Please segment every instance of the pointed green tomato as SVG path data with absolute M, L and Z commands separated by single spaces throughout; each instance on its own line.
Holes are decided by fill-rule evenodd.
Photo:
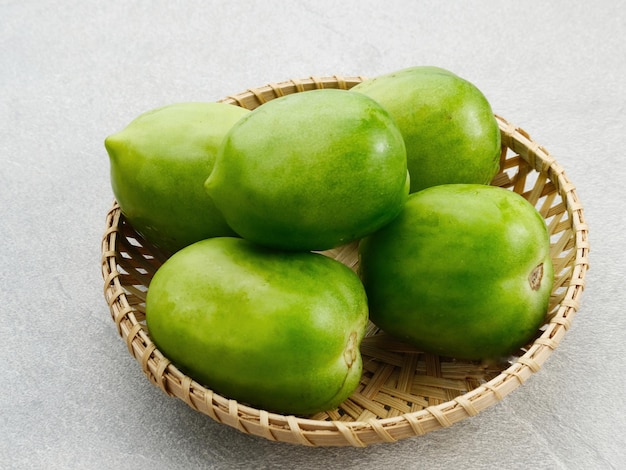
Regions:
M 405 140 L 412 193 L 434 185 L 454 183 L 489 183 L 499 170 L 500 142 L 500 131 L 489 102 L 478 88 L 466 80 L 444 69 L 430 66 L 416 66 L 366 80 L 352 88 L 352 92 L 362 93 L 374 99 L 388 111 L 395 121 Z
M 204 182 L 212 170 L 218 148 L 224 136 L 234 123 L 251 111 L 225 103 L 193 102 L 168 105 L 140 115 L 121 131 L 106 138 L 105 145 L 110 157 L 111 179 L 113 191 L 123 213 L 137 231 L 149 241 L 168 252 L 173 252 L 196 241 L 209 237 L 230 235 L 234 234 L 204 189 Z
M 231 227 L 242 237 L 267 246 L 293 250 L 325 250 L 361 238 L 386 224 L 398 214 L 408 195 L 406 153 L 402 136 L 387 112 L 373 100 L 364 95 L 336 89 L 319 89 L 285 96 L 265 103 L 233 126 L 220 149 L 214 169 L 206 183 L 207 190 Z
M 388 333 L 402 337 L 427 352 L 471 360 L 496 359 L 509 354 L 529 341 L 544 322 L 553 283 L 553 268 L 550 256 L 550 242 L 545 222 L 534 206 L 514 192 L 497 187 L 476 184 L 437 185 L 411 195 L 403 211 L 395 220 L 378 232 L 363 240 L 360 245 L 360 270 L 369 300 L 371 320 Z
M 368 319 L 367 301 L 363 287 L 357 275 L 343 264 L 326 256 L 309 252 L 284 252 L 272 250 L 239 238 L 221 237 L 198 242 L 177 252 L 162 265 L 152 280 L 147 294 L 146 319 L 150 335 L 161 351 L 182 370 L 201 383 L 225 396 L 259 408 L 287 414 L 308 414 L 335 408 L 351 394 L 361 380 L 362 362 L 359 348 Z

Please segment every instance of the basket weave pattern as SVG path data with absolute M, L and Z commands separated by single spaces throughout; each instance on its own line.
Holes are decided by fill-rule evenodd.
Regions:
M 102 240 L 102 271 L 105 297 L 118 332 L 150 381 L 168 395 L 181 399 L 194 409 L 242 432 L 272 440 L 310 446 L 362 446 L 383 442 L 392 442 L 446 427 L 477 414 L 501 400 L 537 372 L 563 338 L 579 306 L 588 264 L 588 230 L 574 185 L 566 177 L 564 170 L 546 150 L 531 139 L 527 133 L 497 116 L 502 136 L 501 170 L 491 183 L 521 194 L 535 206 L 546 221 L 551 238 L 551 255 L 554 264 L 555 280 L 545 323 L 531 342 L 503 363 L 488 365 L 425 354 L 379 330 L 371 322 L 361 348 L 364 365 L 362 379 L 356 391 L 339 408 L 307 417 L 286 416 L 256 409 L 220 395 L 185 375 L 160 352 L 150 338 L 145 323 L 145 297 L 151 278 L 167 257 L 133 230 L 115 201 L 106 218 L 106 228 Z M 225 98 L 223 102 L 252 109 L 276 97 L 317 88 L 348 89 L 362 81 L 362 77 L 340 77 L 334 76 L 287 81 L 256 88 Z M 356 270 L 358 246 L 354 243 L 325 252 Z

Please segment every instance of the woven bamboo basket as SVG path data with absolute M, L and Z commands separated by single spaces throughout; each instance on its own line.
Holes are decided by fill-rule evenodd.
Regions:
M 551 237 L 551 253 L 555 270 L 555 279 L 545 323 L 531 342 L 502 363 L 489 365 L 426 354 L 387 335 L 370 324 L 362 344 L 364 367 L 361 381 L 356 391 L 336 409 L 306 417 L 281 415 L 254 408 L 220 395 L 181 372 L 152 342 L 145 324 L 145 297 L 151 278 L 167 257 L 134 231 L 115 202 L 106 217 L 106 228 L 102 241 L 102 273 L 104 281 L 104 295 L 119 334 L 149 380 L 167 394 L 182 400 L 195 410 L 242 432 L 271 440 L 310 446 L 353 446 L 362 447 L 376 443 L 397 441 L 443 428 L 475 415 L 500 401 L 538 371 L 562 340 L 579 306 L 588 264 L 588 231 L 583 215 L 583 209 L 573 185 L 566 176 L 564 170 L 544 148 L 533 141 L 525 131 L 497 116 L 502 136 L 501 170 L 491 184 L 517 192 L 533 203 L 546 221 Z M 286 81 L 248 90 L 220 101 L 252 109 L 276 97 L 318 88 L 350 89 L 364 78 L 333 76 Z M 356 244 L 351 244 L 326 252 L 355 270 L 358 264 Z

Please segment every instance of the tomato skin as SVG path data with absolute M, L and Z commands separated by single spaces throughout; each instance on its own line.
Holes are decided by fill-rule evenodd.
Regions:
M 214 170 L 206 181 L 205 187 L 231 227 L 242 237 L 267 246 L 291 250 L 325 250 L 353 241 L 378 229 L 398 214 L 408 195 L 407 182 L 406 153 L 403 138 L 388 113 L 370 98 L 343 90 L 319 89 L 285 96 L 265 103 L 235 125 L 226 137 L 218 154 Z
M 177 252 L 157 271 L 149 287 L 146 305 L 146 320 L 151 337 L 161 351 L 182 370 L 201 383 L 225 396 L 260 408 L 283 413 L 308 414 L 333 408 L 346 399 L 358 384 L 361 376 L 362 364 L 359 348 L 368 318 L 367 301 L 362 284 L 355 273 L 334 259 L 308 252 L 284 252 L 268 249 L 239 238 L 221 237 L 198 242 Z
M 404 137 L 407 151 L 408 168 L 411 179 L 411 193 L 436 185 L 456 183 L 489 183 L 498 172 L 501 140 L 499 128 L 490 104 L 481 91 L 472 83 L 445 69 L 429 66 L 415 66 L 366 80 L 352 88 L 351 92 L 362 93 L 374 99 L 390 113 Z
M 385 331 L 403 338 L 425 351 L 442 355 L 471 360 L 497 359 L 509 354 L 532 338 L 545 319 L 554 276 L 549 250 L 549 238 L 544 220 L 532 205 L 516 193 L 497 187 L 474 184 L 453 184 L 432 187 L 410 195 L 403 211 L 393 222 L 361 242 L 359 249 L 361 275 L 368 296 L 371 320 Z
M 123 213 L 137 231 L 164 251 L 172 253 L 196 241 L 215 236 L 230 236 L 234 234 L 209 196 L 204 190 L 204 182 L 212 170 L 218 148 L 224 136 L 234 123 L 251 111 L 224 103 L 200 102 L 170 104 L 141 114 L 120 131 L 107 137 L 104 143 L 110 158 L 111 183 L 113 191 Z

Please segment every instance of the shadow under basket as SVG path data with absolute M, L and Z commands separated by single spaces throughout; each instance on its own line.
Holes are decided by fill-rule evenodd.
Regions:
M 125 219 L 115 201 L 106 218 L 106 227 L 102 242 L 102 271 L 105 297 L 118 332 L 150 381 L 168 395 L 181 399 L 192 408 L 242 432 L 271 440 L 310 446 L 364 446 L 384 442 L 392 442 L 437 430 L 476 415 L 501 400 L 538 371 L 562 340 L 578 308 L 588 267 L 588 232 L 581 203 L 564 170 L 546 150 L 531 139 L 528 134 L 496 115 L 502 138 L 501 169 L 491 184 L 517 192 L 533 204 L 545 219 L 551 238 L 551 256 L 554 264 L 555 278 L 545 322 L 530 343 L 500 364 L 484 364 L 423 353 L 382 332 L 370 323 L 361 347 L 364 365 L 361 381 L 355 392 L 336 409 L 306 417 L 280 415 L 255 408 L 220 395 L 184 374 L 156 348 L 148 333 L 145 322 L 145 297 L 151 278 L 166 257 L 139 235 Z M 318 88 L 350 89 L 364 78 L 334 76 L 286 81 L 248 90 L 220 101 L 251 109 L 277 97 Z M 355 243 L 325 252 L 355 270 L 358 263 L 356 247 Z

